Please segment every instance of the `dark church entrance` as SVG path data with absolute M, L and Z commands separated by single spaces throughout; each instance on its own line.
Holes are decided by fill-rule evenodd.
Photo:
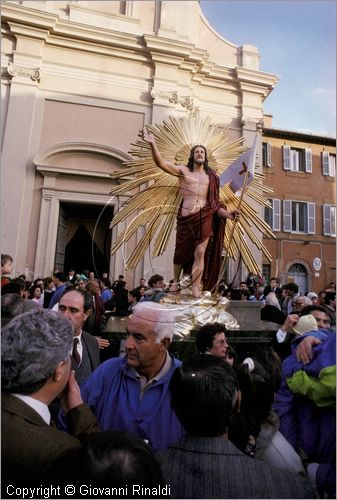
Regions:
M 113 207 L 109 206 L 94 205 L 75 203 L 60 203 L 60 209 L 55 268 L 62 269 L 66 272 L 71 268 L 74 268 L 76 273 L 86 273 L 93 270 L 97 278 L 101 276 L 104 271 L 109 273 L 110 263 L 111 231 L 109 225 L 113 216 Z

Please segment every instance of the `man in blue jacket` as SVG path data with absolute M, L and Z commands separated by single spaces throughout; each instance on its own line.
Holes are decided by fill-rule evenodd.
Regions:
M 302 457 L 307 469 L 308 476 L 321 498 L 334 498 L 336 491 L 336 391 L 336 333 L 327 329 L 321 329 L 317 331 L 309 332 L 299 339 L 300 345 L 294 353 L 285 359 L 282 366 L 282 385 L 276 396 L 274 407 L 280 418 L 280 431 Z M 314 347 L 304 357 L 299 355 L 301 345 L 307 344 Z
M 139 303 L 134 309 L 133 314 L 128 318 L 127 329 L 128 334 L 125 345 L 126 355 L 122 358 L 111 358 L 97 368 L 81 387 L 81 392 L 83 399 L 91 408 L 98 420 L 101 430 L 117 430 L 130 432 L 147 441 L 154 451 L 163 450 L 180 439 L 185 432 L 175 412 L 171 407 L 171 398 L 169 384 L 172 374 L 181 363 L 168 353 L 167 349 L 172 339 L 175 320 L 173 313 L 162 305 L 154 302 Z

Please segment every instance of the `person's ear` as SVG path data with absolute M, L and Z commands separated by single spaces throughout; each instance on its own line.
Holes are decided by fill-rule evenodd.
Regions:
M 84 318 L 83 323 L 85 323 L 85 322 L 90 315 L 91 313 L 91 308 L 86 311 L 84 311 Z
M 66 363 L 63 361 L 61 361 L 57 366 L 55 369 L 53 374 L 52 377 L 55 382 L 59 382 L 62 378 L 63 377 Z
M 160 343 L 161 343 L 161 345 L 165 348 L 163 349 L 167 350 L 170 343 L 170 339 L 169 338 L 165 338 L 163 339 L 162 339 Z

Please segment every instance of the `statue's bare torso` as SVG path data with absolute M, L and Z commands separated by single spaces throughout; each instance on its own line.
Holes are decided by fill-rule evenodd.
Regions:
M 182 206 L 181 215 L 185 216 L 193 214 L 197 212 L 207 204 L 207 199 L 209 184 L 209 177 L 204 170 L 204 169 L 191 172 L 186 166 L 181 166 L 180 185 L 180 191 L 183 199 Z

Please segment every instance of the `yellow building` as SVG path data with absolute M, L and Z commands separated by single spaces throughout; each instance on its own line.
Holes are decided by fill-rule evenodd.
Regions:
M 263 170 L 266 177 L 265 183 L 274 189 L 271 201 L 271 208 L 265 210 L 265 219 L 273 229 L 276 240 L 270 239 L 263 241 L 273 256 L 272 264 L 265 262 L 262 269 L 268 282 L 270 277 L 279 277 L 282 284 L 295 280 L 302 292 L 313 291 L 318 292 L 326 287 L 330 281 L 336 281 L 336 250 L 335 246 L 336 228 L 336 183 L 335 179 L 336 165 L 336 138 L 301 133 L 296 131 L 273 129 L 270 116 L 265 116 L 262 142 Z

